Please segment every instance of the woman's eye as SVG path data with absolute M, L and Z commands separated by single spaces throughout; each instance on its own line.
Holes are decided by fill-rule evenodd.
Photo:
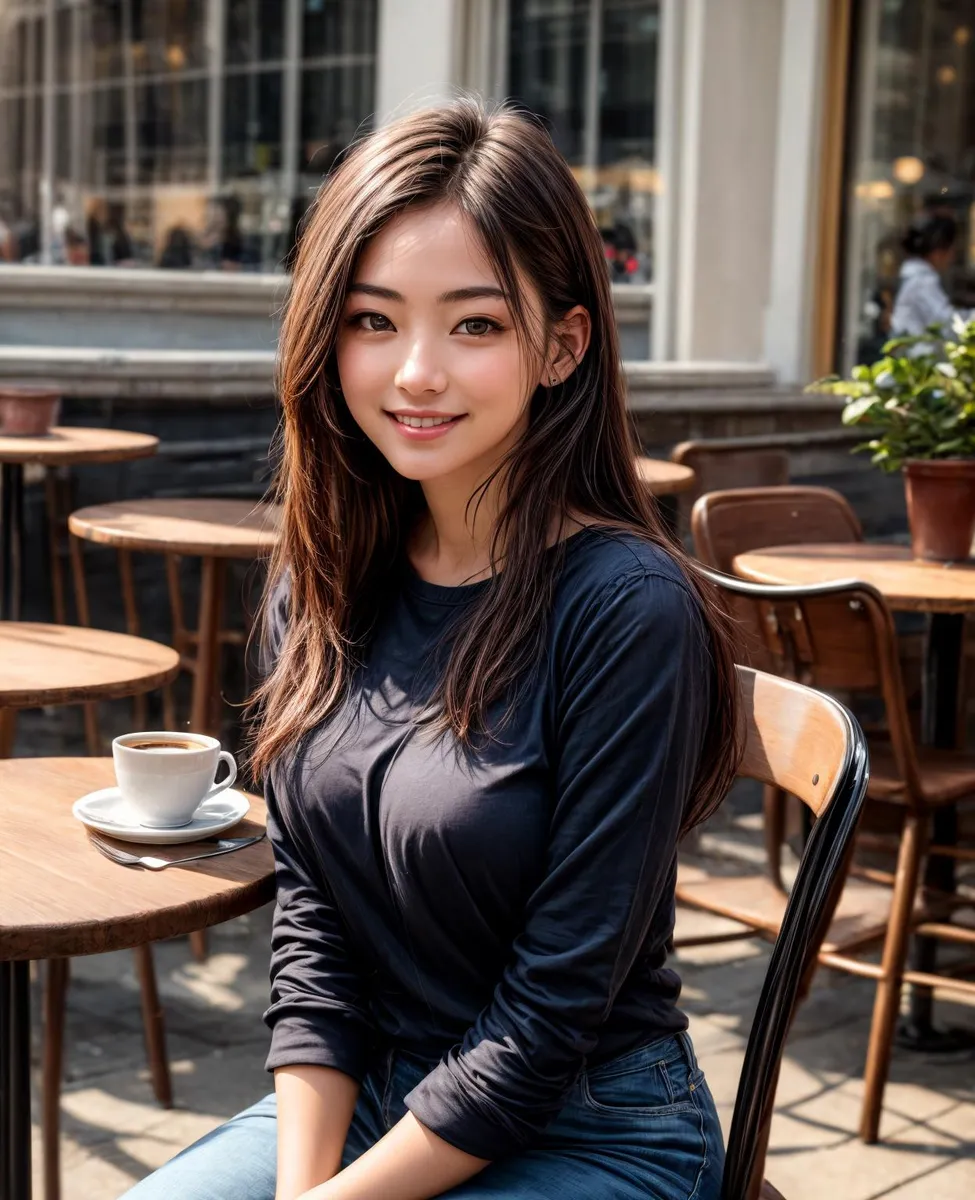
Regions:
M 364 330 L 372 332 L 384 332 L 392 330 L 394 328 L 391 321 L 386 317 L 378 313 L 362 313 L 353 318 L 354 323 Z
M 494 322 L 485 318 L 469 318 L 461 322 L 458 327 L 462 332 L 472 336 L 481 336 L 501 328 Z

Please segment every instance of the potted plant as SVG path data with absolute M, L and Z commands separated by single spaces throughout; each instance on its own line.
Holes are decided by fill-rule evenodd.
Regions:
M 925 336 L 896 338 L 885 345 L 883 357 L 874 363 L 855 367 L 849 379 L 830 377 L 812 384 L 810 389 L 849 397 L 841 418 L 845 425 L 868 427 L 868 440 L 854 449 L 872 452 L 872 461 L 887 472 L 903 471 L 913 552 L 916 558 L 943 561 L 968 559 L 975 530 L 975 323 L 956 318 L 952 325 L 953 340 L 940 340 L 940 331 L 934 327 Z
M 56 421 L 60 403 L 60 393 L 48 388 L 30 387 L 0 383 L 0 436 L 40 436 L 46 434 Z

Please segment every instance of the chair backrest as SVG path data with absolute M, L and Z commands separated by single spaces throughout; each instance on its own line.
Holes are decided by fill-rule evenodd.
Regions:
M 742 1200 L 756 1194 L 780 1062 L 800 990 L 814 963 L 842 889 L 867 786 L 868 770 L 866 740 L 854 717 L 835 700 L 795 682 L 738 667 L 746 745 L 740 774 L 794 793 L 818 815 L 807 843 L 772 952 L 747 1044 L 728 1143 L 722 1194 L 725 1200 Z
M 696 556 L 707 566 L 727 574 L 732 574 L 732 561 L 736 555 L 771 546 L 862 541 L 861 526 L 849 503 L 840 493 L 828 488 L 799 486 L 730 489 L 703 494 L 695 503 L 692 515 L 692 532 Z
M 763 438 L 732 438 L 695 440 L 683 442 L 674 447 L 670 455 L 671 460 L 694 469 L 696 475 L 695 496 L 711 491 L 748 486 L 753 487 L 785 485 L 789 480 L 789 452 L 787 448 L 771 445 Z
M 862 530 L 855 514 L 844 497 L 833 489 L 789 486 L 779 487 L 736 489 L 709 493 L 697 499 L 692 512 L 691 525 L 695 556 L 706 566 L 729 575 L 733 574 L 733 561 L 736 555 L 771 546 L 823 542 L 850 542 L 862 540 Z M 730 597 L 728 607 L 740 630 L 743 662 L 762 670 L 776 671 L 777 667 L 767 650 L 754 607 L 746 600 Z
M 826 691 L 878 698 L 882 702 L 894 765 L 903 788 L 903 802 L 915 807 L 921 795 L 920 770 L 903 687 L 896 632 L 891 613 L 881 594 L 869 584 L 852 580 L 805 586 L 783 586 L 755 584 L 703 568 L 700 572 L 719 589 L 725 608 L 747 606 L 753 617 L 754 635 L 751 626 L 743 631 L 742 644 L 750 647 L 752 635 L 762 637 L 762 651 L 772 673 Z M 794 787 L 785 787 L 786 791 L 804 798 Z

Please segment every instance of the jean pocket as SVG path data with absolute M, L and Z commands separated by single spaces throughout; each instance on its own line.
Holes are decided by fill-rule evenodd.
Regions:
M 694 1107 L 694 1092 L 703 1078 L 698 1071 L 692 1072 L 673 1041 L 669 1040 L 658 1047 L 648 1047 L 583 1073 L 580 1080 L 583 1103 L 590 1109 L 608 1115 L 641 1117 L 664 1116 L 691 1111 Z

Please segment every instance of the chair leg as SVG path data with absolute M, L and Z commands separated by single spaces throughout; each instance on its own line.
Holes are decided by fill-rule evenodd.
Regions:
M 208 957 L 208 942 L 206 930 L 201 930 L 190 933 L 189 937 L 189 942 L 192 954 L 195 961 L 201 963 L 206 961 Z
M 219 632 L 222 626 L 224 570 L 225 564 L 220 558 L 207 557 L 202 559 L 201 588 L 197 629 L 197 648 L 190 728 L 196 732 L 211 732 L 211 717 L 213 692 L 219 687 L 219 659 L 220 655 Z
M 132 636 L 140 636 L 140 622 L 136 598 L 131 551 L 120 549 L 117 556 L 127 633 Z M 145 693 L 140 693 L 133 698 L 133 721 L 135 729 L 145 729 L 147 724 L 147 699 Z
M 139 977 L 144 1031 L 151 1078 L 156 1098 L 161 1107 L 168 1109 L 173 1106 L 172 1087 L 165 1041 L 164 1017 L 158 994 L 151 944 L 134 948 L 137 971 Z
M 12 757 L 16 734 L 17 710 L 7 708 L 0 710 L 0 759 Z
M 53 959 L 46 963 L 43 1000 L 43 1033 L 41 1131 L 42 1140 L 44 1200 L 60 1200 L 60 1096 L 64 1064 L 64 1038 L 69 965 L 69 959 Z
M 916 814 L 908 813 L 905 819 L 893 890 L 888 930 L 882 953 L 881 974 L 877 987 L 866 1062 L 860 1132 L 863 1141 L 871 1145 L 878 1140 L 883 1101 L 902 989 L 902 982 L 910 940 L 911 919 L 916 897 L 921 863 L 926 844 L 926 827 Z
M 785 890 L 781 873 L 782 847 L 785 837 L 787 794 L 783 790 L 772 785 L 766 785 L 763 789 L 763 829 L 768 871 L 773 883 L 781 890 Z
M 63 626 L 66 622 L 66 602 L 64 580 L 61 564 L 61 538 L 63 526 L 57 475 L 59 468 L 54 466 L 46 466 L 45 471 L 45 502 L 52 591 L 52 605 L 54 622 Z
M 89 600 L 84 572 L 83 547 L 81 539 L 69 534 L 69 546 L 76 611 L 79 625 L 90 628 L 91 620 Z M 86 747 L 89 755 L 98 756 L 101 752 L 101 745 L 96 702 L 87 702 L 83 707 Z

